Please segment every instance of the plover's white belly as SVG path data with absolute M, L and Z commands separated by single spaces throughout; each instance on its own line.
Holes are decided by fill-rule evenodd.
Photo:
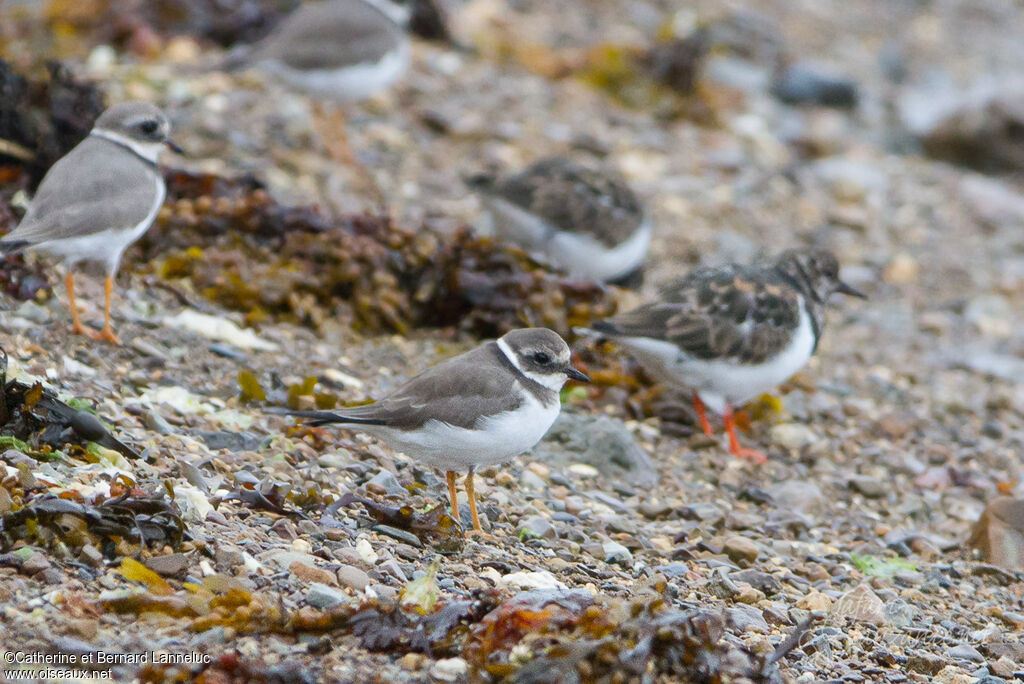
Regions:
M 534 214 L 503 199 L 489 196 L 485 202 L 491 213 L 494 232 L 520 245 L 523 249 L 535 253 L 567 271 L 571 276 L 600 281 L 609 281 L 630 273 L 643 263 L 648 253 L 652 230 L 650 222 L 646 219 L 627 240 L 611 249 L 586 233 L 553 230 L 549 224 Z
M 150 210 L 136 225 L 128 227 L 109 227 L 98 232 L 71 238 L 55 240 L 40 243 L 31 248 L 44 251 L 61 258 L 69 265 L 74 265 L 80 262 L 94 262 L 106 264 L 107 274 L 113 275 L 117 270 L 121 258 L 125 250 L 145 233 L 154 221 L 165 199 L 166 189 L 163 179 L 156 171 L 149 171 L 153 184 L 151 191 L 154 197 Z M 116 202 L 116 196 L 109 201 Z
M 697 359 L 681 354 L 677 346 L 668 342 L 638 337 L 617 339 L 626 347 L 648 368 L 666 382 L 697 392 L 701 398 L 712 410 L 721 413 L 727 403 L 737 406 L 781 384 L 806 364 L 814 350 L 815 338 L 810 318 L 801 301 L 799 325 L 790 342 L 780 353 L 761 364 L 742 364 L 734 361 Z
M 386 53 L 379 61 L 356 64 L 339 69 L 318 69 L 308 70 L 294 69 L 274 60 L 262 61 L 259 66 L 295 87 L 321 97 L 346 102 L 366 99 L 396 82 L 407 70 L 410 62 L 411 50 L 408 40 L 402 40 L 394 49 Z
M 467 429 L 434 420 L 427 423 L 420 431 L 403 431 L 371 426 L 359 426 L 361 430 L 378 437 L 414 460 L 439 469 L 461 471 L 471 468 L 503 463 L 528 450 L 538 443 L 559 415 L 560 406 L 557 402 L 550 406 L 545 406 L 530 394 L 524 404 L 517 410 L 495 415 L 480 421 L 477 429 Z

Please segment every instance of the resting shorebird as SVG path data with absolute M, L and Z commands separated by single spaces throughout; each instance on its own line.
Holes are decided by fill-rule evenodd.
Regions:
M 779 385 L 805 365 L 816 349 L 824 323 L 824 307 L 831 294 L 840 293 L 860 297 L 865 296 L 840 280 L 837 257 L 824 250 L 806 249 L 784 251 L 773 264 L 760 266 L 731 265 L 698 269 L 665 288 L 656 300 L 592 326 L 591 331 L 619 343 L 665 383 L 693 391 L 693 403 L 705 434 L 712 434 L 705 410 L 706 406 L 722 415 L 732 454 L 764 463 L 766 457 L 759 451 L 740 447 L 735 430 L 733 408 Z
M 57 161 L 44 177 L 26 214 L 18 226 L 0 240 L 0 254 L 28 249 L 41 251 L 62 258 L 67 268 L 65 282 L 69 298 L 74 332 L 120 344 L 111 326 L 111 299 L 115 277 L 124 251 L 150 227 L 163 203 L 166 191 L 163 177 L 157 165 L 158 154 L 166 147 L 181 154 L 181 149 L 170 138 L 170 124 L 163 112 L 151 104 L 140 102 L 127 102 L 110 107 L 97 120 L 89 135 L 66 155 Z M 105 295 L 105 325 L 99 333 L 80 324 L 74 294 L 73 267 L 81 262 L 98 262 L 106 266 Z
M 647 257 L 652 230 L 639 199 L 618 175 L 590 169 L 559 156 L 538 160 L 520 173 L 503 179 L 481 174 L 468 178 L 468 184 L 480 192 L 485 206 L 489 211 L 495 233 L 552 262 L 576 277 L 608 282 L 638 281 Z
M 481 532 L 473 485 L 473 474 L 476 467 L 504 463 L 536 445 L 551 426 L 560 412 L 559 391 L 568 379 L 589 382 L 585 375 L 570 365 L 570 349 L 557 333 L 540 327 L 512 331 L 495 341 L 489 342 L 419 373 L 382 400 L 372 404 L 348 408 L 338 412 L 318 411 L 278 411 L 309 419 L 308 425 L 336 424 L 372 435 L 413 459 L 446 472 L 453 517 L 459 520 L 456 492 L 456 471 L 469 471 L 465 479 L 474 532 Z

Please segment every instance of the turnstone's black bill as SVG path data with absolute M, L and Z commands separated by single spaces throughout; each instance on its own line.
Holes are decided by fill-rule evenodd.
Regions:
M 34 249 L 62 258 L 67 267 L 66 280 L 74 331 L 119 344 L 111 325 L 111 299 L 114 279 L 124 250 L 149 228 L 164 200 L 166 191 L 163 177 L 157 166 L 158 155 L 165 147 L 181 153 L 181 148 L 170 139 L 170 124 L 163 112 L 151 104 L 140 102 L 128 102 L 112 106 L 98 118 L 89 136 L 56 163 L 45 175 L 27 212 L 18 226 L 0 240 L 0 253 Z M 97 332 L 82 326 L 79 320 L 74 295 L 73 267 L 80 262 L 98 262 L 106 265 L 104 328 Z
M 455 488 L 456 471 L 467 470 L 466 485 L 474 530 L 481 532 L 473 488 L 473 474 L 475 467 L 504 463 L 535 445 L 549 429 L 560 411 L 559 391 L 569 378 L 588 383 L 588 377 L 570 365 L 570 349 L 558 334 L 542 327 L 517 330 L 419 373 L 379 402 L 335 412 L 319 411 L 302 412 L 276 411 L 310 419 L 310 425 L 336 424 L 372 434 L 394 448 L 427 465 L 446 471 L 453 516 L 459 520 Z
M 339 101 L 359 101 L 392 85 L 408 68 L 411 50 L 406 28 L 411 13 L 404 3 L 387 0 L 328 0 L 301 6 L 281 23 L 274 32 L 261 42 L 249 53 L 229 61 L 228 66 L 256 66 L 276 76 L 292 86 L 321 98 Z
M 863 294 L 840 280 L 837 257 L 826 251 L 811 249 L 784 251 L 773 265 L 761 266 L 728 265 L 722 267 L 698 269 L 665 288 L 657 300 L 592 326 L 592 331 L 620 343 L 665 382 L 692 390 L 694 405 L 706 434 L 712 435 L 705 413 L 705 405 L 722 415 L 733 455 L 761 462 L 767 460 L 761 452 L 740 447 L 735 431 L 733 408 L 781 383 L 805 365 L 815 350 L 824 324 L 824 307 L 830 295 L 836 292 L 864 298 Z
M 618 175 L 587 168 L 564 158 L 553 157 L 537 161 L 520 173 L 501 180 L 483 173 L 468 179 L 468 183 L 480 192 L 496 233 L 551 261 L 576 277 L 609 282 L 625 281 L 641 273 L 648 252 L 652 229 L 638 198 Z

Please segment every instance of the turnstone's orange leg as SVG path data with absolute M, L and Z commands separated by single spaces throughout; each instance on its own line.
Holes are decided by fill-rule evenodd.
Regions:
M 84 334 L 94 338 L 98 339 L 99 334 L 95 331 L 82 325 L 80 321 L 75 297 L 74 280 L 72 271 L 68 270 L 65 279 L 65 284 L 69 299 L 69 304 L 73 323 L 72 330 L 73 334 Z
M 734 415 L 732 406 L 727 403 L 723 416 L 723 422 L 729 438 L 729 445 L 730 451 L 735 457 L 743 459 L 748 459 L 758 464 L 763 464 L 767 462 L 767 456 L 760 451 L 753 449 L 741 447 L 736 432 Z
M 452 471 L 447 471 L 446 475 L 450 499 L 452 517 L 461 524 L 461 520 L 458 508 L 456 485 L 456 473 Z
M 705 434 L 710 437 L 713 433 L 706 413 L 706 406 L 697 393 L 693 393 L 693 405 L 698 417 L 702 429 Z
M 111 320 L 111 305 L 114 282 L 113 277 L 108 275 L 105 280 L 105 313 L 104 326 L 99 333 L 98 337 L 103 340 L 120 345 L 121 341 L 112 329 Z

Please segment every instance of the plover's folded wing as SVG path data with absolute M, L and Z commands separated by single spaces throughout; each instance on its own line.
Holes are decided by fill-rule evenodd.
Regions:
M 331 423 L 362 425 L 380 425 L 401 430 L 417 429 L 432 420 L 467 429 L 475 428 L 480 419 L 518 408 L 523 400 L 522 392 L 515 381 L 515 377 L 502 360 L 503 356 L 494 343 L 489 343 L 427 369 L 409 380 L 390 395 L 376 403 L 342 409 L 334 412 L 303 412 L 275 411 L 312 419 L 311 425 L 321 425 Z
M 53 240 L 79 237 L 109 230 L 129 230 L 151 211 L 157 192 L 156 178 L 151 165 L 110 141 L 91 135 L 51 167 L 41 183 L 29 209 L 19 226 L 5 236 L 0 243 L 20 248 Z M 143 174 L 150 174 L 154 181 L 140 192 L 126 192 L 126 188 L 137 188 Z M 108 164 L 111 147 L 122 156 L 118 164 Z
M 403 29 L 373 5 L 363 0 L 348 0 L 341 2 L 331 2 L 302 6 L 286 19 L 277 30 L 258 46 L 250 60 L 274 59 L 291 68 L 302 70 L 330 70 L 363 63 L 376 63 L 405 36 Z

